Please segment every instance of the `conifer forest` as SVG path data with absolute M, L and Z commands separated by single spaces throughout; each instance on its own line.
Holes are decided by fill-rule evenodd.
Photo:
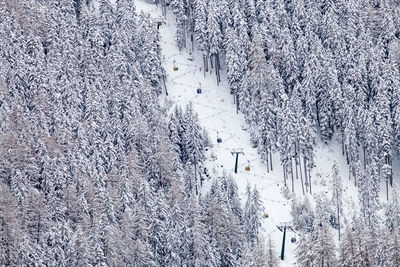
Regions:
M 400 0 L 0 0 L 0 266 L 45 266 L 276 267 L 280 266 L 317 267 L 400 267 Z

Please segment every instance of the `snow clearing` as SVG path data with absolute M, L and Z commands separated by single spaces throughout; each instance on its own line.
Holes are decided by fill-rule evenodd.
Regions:
M 260 214 L 263 218 L 263 231 L 266 242 L 270 236 L 279 255 L 281 255 L 283 233 L 286 229 L 285 257 L 280 266 L 291 266 L 296 265 L 295 249 L 298 237 L 295 231 L 290 227 L 292 222 L 291 209 L 293 194 L 291 193 L 292 183 L 291 179 L 287 180 L 287 186 L 284 185 L 284 176 L 278 153 L 273 154 L 273 170 L 268 173 L 266 164 L 262 162 L 259 154 L 250 141 L 247 125 L 241 113 L 237 114 L 235 104 L 227 83 L 225 67 L 221 61 L 221 82 L 217 85 L 215 70 L 211 68 L 208 73 L 204 73 L 203 67 L 203 59 L 195 44 L 193 54 L 190 39 L 187 40 L 187 48 L 181 51 L 175 43 L 176 23 L 175 17 L 169 9 L 163 19 L 161 6 L 138 0 L 136 2 L 138 11 L 148 12 L 156 21 L 162 18 L 164 23 L 159 27 L 161 38 L 161 48 L 164 59 L 163 66 L 166 71 L 166 88 L 168 95 L 164 94 L 161 100 L 168 106 L 180 105 L 184 107 L 191 101 L 194 109 L 198 113 L 202 126 L 208 131 L 212 146 L 207 152 L 208 159 L 205 164 L 209 172 L 213 173 L 217 177 L 225 173 L 234 177 L 239 189 L 242 202 L 245 197 L 246 187 L 248 183 L 259 190 L 264 206 L 264 214 Z M 325 144 L 318 139 L 315 151 L 315 167 L 311 172 L 311 184 L 312 195 L 325 194 L 331 199 L 330 181 L 334 161 L 338 163 L 344 187 L 344 204 L 351 206 L 358 205 L 357 197 L 358 193 L 353 180 L 348 180 L 349 174 L 345 158 L 342 154 L 340 143 L 333 136 L 331 143 Z M 304 197 L 300 180 L 294 179 L 294 194 L 297 199 Z M 393 165 L 395 175 L 400 170 L 399 165 Z M 381 189 L 381 199 L 386 199 L 386 192 Z M 208 190 L 209 181 L 205 182 L 202 190 Z M 235 165 L 236 157 L 238 158 L 237 173 L 235 173 Z M 309 188 L 305 194 L 311 198 Z M 337 232 L 333 232 L 337 244 Z M 381 188 L 385 188 L 383 182 Z

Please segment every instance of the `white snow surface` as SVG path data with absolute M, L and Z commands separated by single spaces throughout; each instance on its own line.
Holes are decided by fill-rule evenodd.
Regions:
M 266 165 L 262 162 L 256 148 L 251 147 L 250 134 L 246 131 L 248 127 L 242 114 L 236 114 L 236 108 L 226 80 L 226 73 L 222 58 L 221 82 L 218 87 L 214 69 L 204 75 L 202 58 L 200 52 L 195 49 L 192 57 L 189 53 L 191 46 L 190 40 L 187 41 L 187 49 L 180 52 L 175 42 L 176 24 L 175 17 L 169 9 L 164 23 L 160 28 L 162 53 L 164 57 L 163 64 L 167 74 L 167 80 L 166 84 L 168 96 L 164 94 L 161 99 L 163 105 L 172 106 L 177 104 L 184 108 L 191 100 L 194 110 L 198 112 L 201 125 L 208 131 L 212 145 L 207 154 L 206 166 L 212 177 L 222 176 L 223 171 L 234 178 L 238 186 L 242 203 L 244 205 L 246 187 L 247 183 L 258 188 L 263 202 L 265 212 L 270 216 L 263 220 L 262 230 L 266 243 L 271 236 L 279 257 L 281 250 L 283 233 L 278 230 L 277 226 L 282 222 L 291 222 L 292 218 L 290 214 L 293 194 L 284 194 L 283 173 L 278 153 L 273 154 L 273 171 L 268 173 Z M 331 199 L 330 183 L 333 161 L 338 162 L 341 176 L 343 180 L 345 212 L 347 218 L 351 218 L 350 211 L 345 207 L 358 208 L 358 193 L 353 180 L 349 180 L 348 166 L 342 154 L 340 144 L 335 136 L 329 144 L 325 144 L 319 141 L 315 150 L 316 166 L 311 172 L 312 182 L 312 195 L 325 194 Z M 290 242 L 291 237 L 300 237 L 294 233 L 288 231 L 286 236 L 285 259 L 281 262 L 281 266 L 296 266 L 295 249 L 296 245 Z M 162 17 L 161 7 L 141 0 L 136 0 L 136 7 L 138 12 L 147 12 L 158 21 Z M 234 173 L 235 158 L 230 152 L 238 148 L 243 149 L 244 155 L 239 155 L 238 174 Z M 303 198 L 300 180 L 295 180 L 295 197 L 299 199 Z M 386 187 L 382 181 L 381 188 L 381 194 L 382 204 L 386 199 Z M 395 163 L 393 172 L 396 179 L 400 169 L 398 162 Z M 209 189 L 210 181 L 206 181 L 203 187 L 203 192 Z M 291 182 L 289 179 L 286 191 L 291 192 Z M 196 94 L 201 82 L 202 94 Z M 331 231 L 334 235 L 337 247 L 337 231 Z M 219 136 L 223 140 L 219 145 L 216 140 Z M 250 166 L 250 172 L 245 172 L 245 166 Z M 312 204 L 314 199 L 307 192 Z M 178 67 L 177 71 L 172 70 L 174 66 Z

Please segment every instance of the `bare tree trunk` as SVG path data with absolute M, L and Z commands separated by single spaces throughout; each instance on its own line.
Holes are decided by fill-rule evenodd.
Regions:
M 342 145 L 342 155 L 344 156 L 345 155 L 345 151 L 344 138 L 344 134 L 342 133 L 341 143 Z
M 195 172 L 195 177 L 196 185 L 195 189 L 196 191 L 196 195 L 198 195 L 198 188 L 197 173 L 197 165 L 195 162 L 194 166 Z
M 392 188 L 393 186 L 393 176 L 392 161 L 392 157 L 388 156 L 389 157 L 388 162 L 389 160 L 389 164 L 391 168 L 390 180 L 390 184 Z
M 298 149 L 299 145 L 298 144 L 298 140 L 297 138 L 295 145 L 295 157 L 294 155 L 295 160 L 296 176 L 297 181 L 298 179 L 298 163 L 299 165 L 298 158 L 299 153 Z
M 270 154 L 269 152 L 270 156 L 270 167 L 271 173 L 273 171 L 272 156 L 272 147 L 270 147 L 269 150 Z
M 218 68 L 219 71 L 221 69 L 220 62 L 219 52 L 216 53 L 217 57 L 217 61 L 216 68 Z
M 301 155 L 300 152 L 298 158 L 299 168 L 300 178 L 303 179 L 302 177 L 302 173 L 301 160 Z
M 363 151 L 364 165 L 364 170 L 366 170 L 366 148 L 367 147 L 363 146 Z
M 340 211 L 338 201 L 339 196 L 337 194 L 337 210 L 338 226 L 338 238 L 340 241 L 340 235 L 341 237 L 340 232 Z
M 186 50 L 187 45 L 187 41 L 186 38 L 187 40 L 186 33 L 186 23 L 187 25 L 186 19 L 184 19 L 183 24 L 183 46 Z
M 208 66 L 207 61 L 208 61 L 205 55 L 203 55 L 203 59 L 204 69 L 203 67 L 204 78 L 206 75 L 207 70 L 208 72 L 208 68 L 207 64 Z
M 307 169 L 306 159 L 303 154 L 304 165 L 305 181 L 306 191 L 308 194 L 308 184 Z
M 300 154 L 299 157 L 299 162 L 300 174 L 302 189 L 303 195 L 305 195 L 305 191 L 304 186 L 301 167 L 300 161 L 301 162 Z
M 220 72 L 219 61 L 219 53 L 216 53 L 215 56 L 215 70 L 216 74 L 217 86 L 219 85 L 220 81 L 220 75 L 219 70 Z
M 210 57 L 210 68 L 213 69 L 214 68 L 213 64 L 213 60 L 214 54 L 211 54 Z
M 305 190 L 302 176 L 301 178 L 301 182 L 303 195 L 305 195 Z
M 386 180 L 386 187 L 387 197 L 387 201 L 389 201 L 389 195 L 388 188 L 388 184 L 389 182 L 387 178 Z
M 168 95 L 168 93 L 166 85 L 166 77 L 165 72 L 162 77 L 164 87 L 166 95 L 167 97 Z
M 311 180 L 311 176 L 310 169 L 308 170 L 309 172 L 309 182 L 310 194 L 312 194 L 312 185 L 311 182 L 312 184 Z
M 236 111 L 238 115 L 239 107 L 239 96 L 237 92 L 236 95 Z
M 284 186 L 286 186 L 286 177 L 287 175 L 285 165 L 282 165 L 283 169 L 284 177 Z
M 191 38 L 190 36 L 191 40 L 191 47 L 192 45 L 191 49 L 191 53 L 194 54 L 194 40 L 193 31 L 191 34 Z
M 218 52 L 214 55 L 216 56 L 215 61 L 215 65 L 217 70 L 219 71 L 221 69 L 220 66 L 220 61 L 219 52 Z
M 291 169 L 291 173 L 292 185 L 292 193 L 294 193 L 294 181 L 293 168 L 293 164 L 292 160 L 293 162 L 292 158 L 290 161 L 291 167 L 290 165 Z
M 269 154 L 269 152 L 267 149 L 266 156 L 266 161 L 267 169 L 267 173 L 269 173 L 269 162 L 268 158 Z

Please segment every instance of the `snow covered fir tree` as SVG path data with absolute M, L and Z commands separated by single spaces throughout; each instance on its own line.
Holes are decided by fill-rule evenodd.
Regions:
M 9 0 L 0 2 L 0 266 L 243 266 L 266 267 L 289 266 L 400 266 L 400 0 L 175 0 Z

